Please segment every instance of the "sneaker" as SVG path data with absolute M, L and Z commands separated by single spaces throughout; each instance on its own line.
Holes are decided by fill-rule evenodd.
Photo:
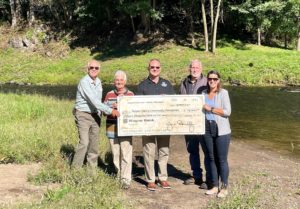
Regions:
M 219 193 L 217 195 L 218 198 L 225 198 L 228 194 L 227 185 L 223 183 L 222 183 Z
M 157 182 L 158 186 L 159 186 L 163 188 L 164 189 L 171 189 L 171 187 L 167 181 L 164 181 L 158 180 L 158 184 Z
M 221 189 L 219 193 L 217 195 L 218 198 L 225 198 L 228 194 L 228 190 L 224 188 L 222 189 Z
M 147 189 L 150 191 L 155 191 L 156 190 L 156 186 L 154 182 L 149 182 L 147 185 Z
M 206 191 L 205 194 L 208 195 L 213 195 L 218 193 L 218 187 L 214 187 L 211 189 Z
M 188 185 L 190 185 L 195 184 L 200 186 L 203 182 L 204 181 L 200 178 L 197 178 L 191 177 L 187 179 L 186 179 L 183 184 Z
M 199 186 L 200 189 L 204 189 L 207 190 L 208 188 L 208 184 L 206 182 L 202 182 L 202 183 L 196 185 L 200 185 Z M 195 182 L 195 184 L 196 184 L 196 183 Z

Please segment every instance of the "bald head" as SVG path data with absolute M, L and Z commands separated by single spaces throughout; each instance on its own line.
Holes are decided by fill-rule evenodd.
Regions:
M 100 71 L 100 63 L 96 60 L 92 60 L 88 62 L 88 68 L 87 70 L 90 77 L 94 80 L 96 79 Z
M 96 60 L 92 59 L 94 60 L 90 60 L 88 63 L 88 68 L 91 66 L 96 66 L 100 67 L 100 63 Z

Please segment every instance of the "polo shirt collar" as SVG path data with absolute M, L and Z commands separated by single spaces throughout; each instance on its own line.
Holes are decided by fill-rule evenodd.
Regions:
M 149 83 L 151 83 L 156 84 L 156 83 L 151 80 L 149 76 L 148 75 L 148 79 L 147 77 Z M 157 83 L 158 84 L 161 83 L 161 78 L 159 76 L 159 79 Z
M 95 80 L 93 80 L 87 73 L 87 78 L 89 82 L 90 83 L 95 85 L 99 84 L 100 81 L 98 77 L 97 76 Z

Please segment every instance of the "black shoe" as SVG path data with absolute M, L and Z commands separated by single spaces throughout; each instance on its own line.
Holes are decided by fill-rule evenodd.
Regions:
M 205 182 L 206 184 L 207 190 L 209 190 L 213 188 L 214 186 L 211 182 L 207 181 Z
M 202 183 L 196 185 L 200 185 L 199 186 L 200 189 L 204 189 L 207 190 L 208 188 L 208 186 L 206 182 L 202 182 Z
M 187 179 L 184 181 L 185 186 L 186 185 L 192 185 L 193 184 L 200 185 L 204 182 L 203 181 L 201 178 L 197 178 L 191 177 Z

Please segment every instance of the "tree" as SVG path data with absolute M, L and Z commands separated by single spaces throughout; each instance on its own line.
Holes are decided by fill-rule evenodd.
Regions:
M 205 4 L 205 0 L 201 0 L 201 7 L 202 19 L 203 25 L 204 35 L 204 39 L 205 51 L 208 52 L 209 50 L 209 46 L 208 48 L 209 43 L 208 30 L 206 17 Z
M 119 5 L 118 8 L 119 11 L 124 13 L 128 16 L 130 17 L 131 26 L 134 33 L 135 33 L 137 27 L 135 26 L 134 19 L 138 17 L 140 21 L 138 21 L 143 28 L 144 29 L 143 33 L 147 34 L 150 33 L 151 23 L 153 26 L 155 22 L 161 20 L 163 16 L 163 13 L 156 9 L 157 5 L 157 4 L 156 0 L 139 0 L 131 1 L 127 0 L 122 0 Z
M 18 0 L 10 0 L 11 16 L 11 27 L 14 28 L 17 26 L 20 21 L 21 17 L 21 10 L 20 1 Z
M 299 50 L 300 52 L 300 1 L 298 0 L 288 0 L 287 4 L 286 2 L 286 6 L 284 9 L 284 16 L 287 16 L 286 20 L 283 24 L 287 27 L 285 28 L 289 28 L 289 31 L 292 31 L 297 40 L 296 48 L 298 52 Z
M 279 15 L 284 5 L 283 3 L 275 0 L 246 0 L 245 2 L 238 5 L 234 5 L 230 7 L 232 11 L 236 11 L 242 15 L 244 19 L 244 22 L 246 25 L 247 30 L 250 31 L 256 30 L 257 32 L 257 44 L 261 46 L 262 38 L 262 34 L 267 32 L 269 28 L 270 28 L 272 23 L 272 19 L 277 15 Z
M 221 4 L 222 0 L 218 0 L 217 3 L 217 10 L 216 8 L 215 18 L 214 16 L 214 11 L 212 8 L 211 12 L 212 12 L 211 16 L 214 17 L 213 19 L 212 17 L 212 30 L 211 47 L 211 52 L 214 53 L 215 53 L 216 47 L 217 28 L 219 19 L 220 9 Z M 213 8 L 213 1 L 211 1 L 212 6 Z
M 217 5 L 215 9 L 215 7 L 214 0 L 209 0 L 209 5 L 210 11 L 209 16 L 210 14 L 210 36 L 209 38 L 208 27 L 209 23 L 207 21 L 206 16 L 206 0 L 201 0 L 201 9 L 203 26 L 204 34 L 204 39 L 205 51 L 208 51 L 209 49 L 209 39 L 210 41 L 210 51 L 214 54 L 216 50 L 217 34 L 218 23 L 220 14 L 220 9 L 222 1 L 223 0 L 218 0 L 216 1 Z

